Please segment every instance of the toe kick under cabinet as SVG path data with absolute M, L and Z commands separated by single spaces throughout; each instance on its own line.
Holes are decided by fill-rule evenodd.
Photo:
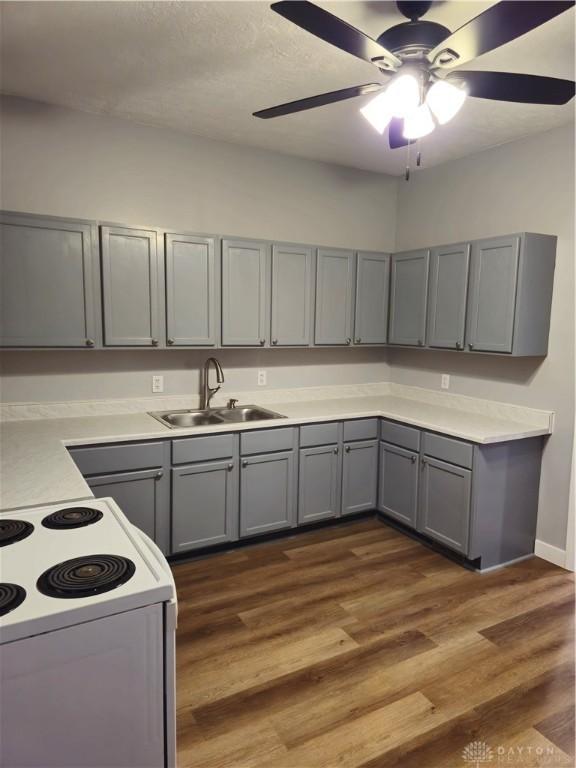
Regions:
M 380 462 L 378 510 L 401 524 L 479 564 L 484 569 L 530 555 L 534 551 L 542 445 L 541 437 L 484 445 L 474 444 L 382 419 L 380 430 Z

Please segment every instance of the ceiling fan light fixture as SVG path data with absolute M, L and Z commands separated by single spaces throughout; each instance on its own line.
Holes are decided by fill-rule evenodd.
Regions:
M 404 138 L 411 140 L 421 138 L 429 134 L 434 130 L 435 126 L 430 110 L 426 104 L 422 104 L 410 113 L 404 119 L 404 127 L 403 134 Z
M 420 84 L 418 80 L 414 75 L 408 74 L 401 74 L 393 78 L 385 92 L 388 99 L 389 106 L 392 116 L 400 118 L 405 117 L 419 106 L 421 101 L 420 88 Z
M 361 114 L 367 119 L 378 133 L 382 134 L 388 125 L 392 117 L 390 109 L 388 96 L 386 91 L 380 93 L 368 102 L 365 106 L 360 109 Z
M 438 80 L 432 85 L 427 94 L 426 99 L 427 104 L 440 124 L 444 124 L 451 120 L 459 111 L 462 107 L 467 97 L 467 90 L 463 87 L 458 87 L 443 80 Z

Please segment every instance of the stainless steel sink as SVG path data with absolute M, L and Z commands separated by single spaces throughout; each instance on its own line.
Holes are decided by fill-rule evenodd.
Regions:
M 245 422 L 258 421 L 272 419 L 286 418 L 285 416 L 269 410 L 253 405 L 247 405 L 231 408 L 215 409 L 216 413 L 228 422 Z
M 272 419 L 287 418 L 282 415 L 254 405 L 247 405 L 233 408 L 220 408 L 200 410 L 182 410 L 170 412 L 152 412 L 148 414 L 170 428 L 189 428 L 198 426 L 219 425 L 227 423 L 240 423 Z

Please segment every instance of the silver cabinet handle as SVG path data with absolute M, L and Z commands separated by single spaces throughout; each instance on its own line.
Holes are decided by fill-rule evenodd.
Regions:
M 88 337 L 85 341 L 86 346 L 89 347 L 93 347 L 95 346 L 95 342 L 93 339 L 89 338 Z
M 264 346 L 265 342 L 265 339 L 260 339 L 259 342 L 260 345 L 263 346 Z
M 227 466 L 227 470 L 230 471 L 232 471 L 234 468 L 234 463 L 229 463 Z
M 418 339 L 418 346 L 423 346 L 423 342 L 424 343 L 422 339 Z
M 457 341 L 455 346 L 457 350 L 461 350 L 462 348 L 462 343 L 459 341 Z
M 167 340 L 168 345 L 174 345 L 175 341 L 174 338 L 170 337 Z
M 245 468 L 248 466 L 248 462 L 247 460 L 243 460 L 242 463 L 242 467 Z
M 273 345 L 277 345 L 278 343 L 278 339 L 273 339 L 272 342 Z
M 350 339 L 352 338 L 346 338 L 346 345 L 350 345 L 352 340 Z
M 152 346 L 158 346 L 159 344 L 159 340 L 155 338 L 152 338 Z
M 359 336 L 358 338 L 355 339 L 355 343 L 360 344 L 362 340 Z
M 161 470 L 157 472 L 155 477 L 157 478 L 155 479 L 161 479 L 165 473 Z
M 339 450 L 337 446 L 336 448 L 334 448 L 333 452 L 335 453 L 333 454 L 338 454 L 339 452 Z
M 346 453 L 348 453 L 352 450 L 351 449 L 350 445 L 346 445 L 345 448 Z
M 470 343 L 469 342 L 468 346 L 471 351 L 474 348 L 474 344 Z
M 427 460 L 424 458 L 422 458 L 421 461 L 421 468 L 422 470 L 427 463 Z
M 417 459 L 418 458 L 414 455 L 412 456 L 411 457 L 411 461 L 413 464 L 416 463 Z

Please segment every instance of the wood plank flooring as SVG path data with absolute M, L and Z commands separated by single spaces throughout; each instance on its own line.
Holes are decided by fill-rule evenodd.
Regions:
M 179 600 L 177 647 L 178 768 L 461 768 L 480 765 L 533 766 L 576 766 L 574 754 L 574 579 L 570 573 L 537 558 L 484 575 L 470 572 L 375 519 L 365 519 L 203 558 L 174 567 Z M 473 742 L 480 742 L 484 762 L 465 761 L 462 751 Z

